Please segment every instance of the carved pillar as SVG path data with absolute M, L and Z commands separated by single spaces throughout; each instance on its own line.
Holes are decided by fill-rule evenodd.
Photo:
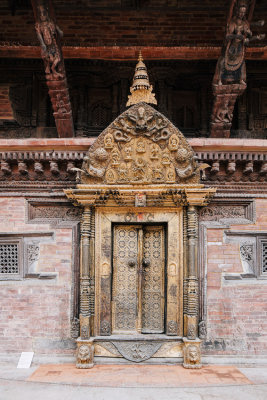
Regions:
M 188 304 L 187 309 L 187 339 L 194 339 L 197 337 L 198 317 L 198 288 L 197 265 L 197 249 L 198 241 L 197 243 L 198 233 L 198 212 L 195 206 L 189 205 L 187 212 L 187 224 L 188 246 L 188 279 L 187 300 Z
M 95 242 L 91 240 L 92 230 L 92 220 L 94 220 L 93 213 L 90 207 L 85 206 L 82 216 L 81 229 L 81 240 L 80 263 L 80 337 L 77 341 L 78 348 L 77 357 L 77 362 L 76 366 L 79 368 L 89 368 L 93 367 L 94 350 L 92 337 L 90 340 L 90 338 L 92 331 L 91 317 L 94 312 L 94 278 L 90 274 L 92 271 L 94 266 L 92 262 L 94 259 L 94 254 L 92 250 L 92 246 Z
M 187 264 L 188 258 L 188 247 L 187 226 L 187 210 L 185 206 L 183 209 L 183 247 L 184 245 L 183 257 L 184 269 L 183 267 L 184 272 L 183 293 L 183 307 L 184 327 L 183 332 L 184 330 L 184 336 L 188 335 L 187 334 L 187 328 L 188 306 L 188 262 Z
M 32 0 L 32 5 L 35 17 L 36 23 L 35 25 L 37 36 L 41 46 L 41 56 L 44 62 L 45 70 L 46 80 L 53 109 L 53 112 L 59 137 L 74 137 L 74 130 L 71 105 L 70 101 L 65 69 L 60 40 L 63 35 L 63 33 L 55 22 L 54 12 L 51 0 Z
M 184 335 L 187 337 L 184 337 L 184 368 L 201 368 L 201 354 L 200 347 L 201 341 L 197 338 L 198 334 L 198 321 L 199 299 L 199 292 L 197 270 L 197 258 L 198 236 L 198 211 L 197 207 L 193 205 L 189 205 L 185 216 L 184 217 L 184 236 L 185 246 L 184 248 L 186 261 L 185 268 L 186 277 L 184 281 Z

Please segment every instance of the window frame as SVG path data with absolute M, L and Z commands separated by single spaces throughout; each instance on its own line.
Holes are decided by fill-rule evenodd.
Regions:
M 15 280 L 22 280 L 24 277 L 24 259 L 23 242 L 23 238 L 21 237 L 4 237 L 0 238 L 0 245 L 10 244 L 14 244 L 18 245 L 18 268 L 19 272 L 15 274 L 9 273 L 0 273 L 0 281 Z
M 265 272 L 263 272 L 263 244 L 265 244 L 265 242 L 267 246 L 267 235 L 259 235 L 258 237 L 257 235 L 257 240 L 256 244 L 257 248 L 257 261 L 256 263 L 257 267 L 257 271 L 256 271 L 258 280 L 259 279 L 267 279 L 267 271 Z

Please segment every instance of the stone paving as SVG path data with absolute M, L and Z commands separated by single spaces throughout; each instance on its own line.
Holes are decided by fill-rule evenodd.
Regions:
M 77 370 L 72 364 L 48 364 L 26 369 L 17 369 L 13 366 L 1 364 L 0 369 L 0 400 L 91 400 L 157 400 L 263 400 L 267 400 L 267 367 L 247 368 L 239 368 L 235 366 L 218 366 L 208 365 L 197 371 L 184 369 L 180 366 L 168 365 L 96 365 L 92 370 Z

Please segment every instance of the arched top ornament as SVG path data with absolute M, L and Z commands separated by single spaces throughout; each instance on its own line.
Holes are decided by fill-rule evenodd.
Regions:
M 147 185 L 175 185 L 199 184 L 200 176 L 199 167 L 191 147 L 181 132 L 164 116 L 146 103 L 142 102 L 131 107 L 119 116 L 104 130 L 91 147 L 84 159 L 80 180 L 81 184 L 88 185 L 114 186 L 133 185 L 137 187 Z

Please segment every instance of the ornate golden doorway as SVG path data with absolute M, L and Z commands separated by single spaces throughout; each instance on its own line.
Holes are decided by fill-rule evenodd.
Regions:
M 112 333 L 116 334 L 149 333 L 153 334 L 160 333 L 164 333 L 164 313 L 165 297 L 164 292 L 165 282 L 165 235 L 163 226 L 127 225 L 115 225 L 113 229 L 113 268 L 112 291 Z
M 215 191 L 200 184 L 200 172 L 206 165 L 198 165 L 194 151 L 181 132 L 165 117 L 145 102 L 153 100 L 152 88 L 148 83 L 144 85 L 146 69 L 144 63 L 139 59 L 128 105 L 135 104 L 119 116 L 110 126 L 106 128 L 91 146 L 83 160 L 82 169 L 76 168 L 79 184 L 73 189 L 65 190 L 66 194 L 74 203 L 82 208 L 80 258 L 80 336 L 77 340 L 77 368 L 92 368 L 96 357 L 124 358 L 130 361 L 141 362 L 151 358 L 166 359 L 184 357 L 184 367 L 189 368 L 200 368 L 200 342 L 198 334 L 199 287 L 197 261 L 198 229 L 198 208 L 208 204 Z

